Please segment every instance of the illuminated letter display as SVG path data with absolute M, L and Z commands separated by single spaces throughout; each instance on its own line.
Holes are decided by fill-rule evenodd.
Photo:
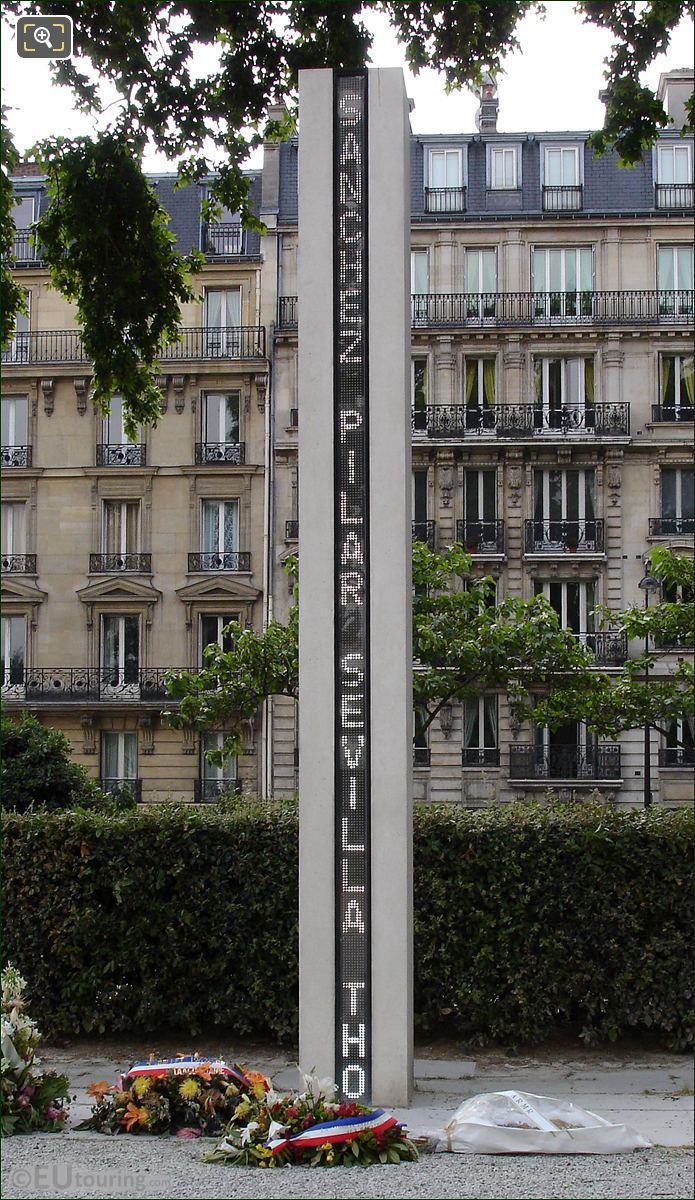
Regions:
M 367 179 L 367 75 L 336 75 L 334 79 L 334 355 L 335 657 L 335 729 L 336 763 L 335 795 L 336 883 L 336 1081 L 345 1099 L 368 1101 L 371 1088 L 370 824 L 369 597 L 368 394 Z

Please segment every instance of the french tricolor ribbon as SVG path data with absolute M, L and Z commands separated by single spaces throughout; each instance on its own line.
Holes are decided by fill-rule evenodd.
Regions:
M 124 1074 L 119 1077 L 119 1087 L 141 1076 L 148 1076 L 154 1078 L 160 1078 L 172 1072 L 175 1076 L 184 1076 L 192 1074 L 203 1067 L 209 1068 L 212 1074 L 227 1077 L 233 1082 L 246 1089 L 250 1086 L 249 1081 L 239 1069 L 230 1067 L 222 1061 L 213 1058 L 205 1059 L 198 1056 L 184 1056 L 169 1060 L 149 1061 L 143 1061 L 136 1063 Z
M 367 1132 L 381 1134 L 398 1125 L 396 1118 L 380 1109 L 375 1109 L 370 1113 L 357 1117 L 347 1117 L 316 1124 L 288 1138 L 270 1138 L 265 1144 L 276 1155 L 289 1146 L 304 1148 L 310 1148 L 320 1146 L 326 1143 L 334 1144 L 355 1139 L 360 1133 Z

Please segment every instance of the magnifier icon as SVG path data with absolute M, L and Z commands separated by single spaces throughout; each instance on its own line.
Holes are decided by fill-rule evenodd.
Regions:
M 39 26 L 34 30 L 34 37 L 35 41 L 42 44 L 46 44 L 50 43 L 51 37 L 49 29 L 47 27 Z

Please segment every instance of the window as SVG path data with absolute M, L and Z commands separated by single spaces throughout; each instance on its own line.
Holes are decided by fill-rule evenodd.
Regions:
M 417 432 L 427 432 L 427 424 L 428 384 L 427 358 L 411 358 L 411 409 L 413 430 Z
M 692 716 L 688 716 L 685 720 L 681 719 L 671 721 L 667 723 L 663 747 L 660 752 L 658 764 L 662 767 L 692 767 L 695 760 L 694 753 L 694 742 L 695 722 Z
M 103 790 L 110 792 L 119 792 L 131 784 L 131 790 L 135 790 L 137 775 L 137 733 L 128 731 L 104 731 L 101 736 L 101 779 L 100 784 Z
M 532 252 L 532 284 L 535 295 L 534 313 L 537 319 L 560 319 L 584 317 L 589 319 L 593 312 L 593 247 L 567 247 L 563 248 L 534 248 Z
M 208 393 L 204 395 L 202 409 L 202 443 L 196 455 L 196 462 L 224 462 L 238 465 L 243 462 L 243 455 L 239 440 L 240 420 L 240 392 L 234 391 L 222 393 Z
M 0 669 L 3 695 L 10 696 L 14 694 L 19 696 L 23 689 L 26 646 L 26 622 L 24 616 L 14 615 L 0 617 L 0 648 L 1 658 Z
M 37 252 L 33 243 L 30 239 L 30 230 L 36 218 L 37 203 L 35 196 L 17 196 L 14 200 L 14 207 L 12 215 L 15 223 L 16 229 L 13 241 L 13 256 L 18 263 L 35 261 L 37 257 Z
M 102 618 L 101 633 L 101 653 L 102 693 L 116 695 L 132 695 L 139 683 L 139 617 L 135 615 L 126 615 L 104 614 Z
M 110 501 L 103 502 L 102 546 L 104 553 L 116 556 L 122 556 L 139 552 L 140 501 Z
M 2 556 L 22 555 L 26 554 L 26 504 L 22 502 L 2 502 L 1 508 L 2 546 Z
M 657 172 L 656 201 L 659 208 L 689 207 L 692 203 L 693 194 L 692 149 L 687 143 L 668 143 L 657 146 Z
M 579 171 L 579 152 L 578 147 L 549 147 L 545 147 L 545 169 L 544 182 L 547 187 L 575 187 L 581 183 Z
M 429 151 L 429 185 L 426 189 L 426 209 L 430 212 L 459 212 L 465 210 L 465 194 L 463 186 L 463 162 L 461 149 L 439 149 Z
M 465 413 L 465 426 L 467 430 L 494 430 L 496 418 L 496 367 L 494 358 L 465 358 L 465 393 L 464 397 Z
M 202 502 L 202 549 L 204 557 L 204 569 L 238 569 L 239 549 L 239 501 L 234 500 L 206 500 Z
M 543 594 L 560 618 L 562 628 L 567 629 L 577 635 L 583 636 L 594 632 L 594 621 L 593 614 L 596 604 L 596 587 L 594 579 L 584 581 L 535 581 L 535 594 Z
M 206 289 L 204 318 L 205 332 L 204 353 L 211 357 L 239 355 L 241 348 L 240 335 L 241 315 L 241 288 Z
M 17 196 L 14 200 L 14 207 L 12 215 L 17 230 L 27 230 L 34 222 L 35 218 L 36 198 L 33 196 Z
M 413 540 L 422 541 L 429 545 L 430 549 L 434 549 L 434 523 L 429 521 L 427 516 L 428 504 L 428 473 L 427 468 L 412 469 L 412 532 Z
M 660 362 L 660 410 L 657 418 L 664 421 L 693 421 L 695 398 L 695 381 L 694 360 L 692 355 L 662 355 Z
M 223 614 L 200 614 L 200 665 L 205 666 L 204 650 L 208 645 L 217 644 L 225 653 L 232 649 L 232 637 L 228 634 L 223 634 L 224 629 L 233 621 L 239 622 L 239 612 Z
M 28 404 L 26 396 L 2 397 L 1 410 L 2 462 L 3 467 L 25 467 L 31 465 L 31 448 L 28 444 Z
M 14 331 L 8 344 L 3 350 L 3 361 L 22 362 L 31 361 L 30 327 L 31 301 L 31 292 L 24 290 L 24 298 L 27 311 L 16 313 Z
M 206 253 L 213 255 L 229 256 L 243 253 L 244 244 L 240 213 L 229 209 L 224 206 L 218 206 L 218 211 L 214 219 L 207 222 L 203 229 L 203 248 Z
M 466 470 L 464 476 L 464 519 L 459 538 L 469 552 L 480 552 L 484 550 L 495 552 L 501 551 L 496 514 L 496 471 L 492 470 Z
M 693 472 L 690 467 L 679 467 L 675 468 L 661 468 L 661 518 L 659 524 L 659 532 L 663 535 L 673 534 L 677 535 L 692 534 L 694 513 Z
M 429 738 L 427 721 L 429 714 L 425 705 L 414 707 L 413 714 L 413 762 L 415 767 L 429 767 L 431 760 L 431 752 L 429 744 Z
M 539 551 L 557 549 L 573 551 L 580 550 L 594 552 L 602 550 L 602 523 L 595 519 L 594 469 L 563 470 L 547 469 L 534 471 L 534 520 L 529 524 L 533 535 L 527 541 L 527 550 Z
M 553 730 L 546 727 L 535 727 L 535 777 L 562 778 L 591 778 L 604 775 L 603 771 L 597 769 L 597 757 L 595 739 L 589 734 L 585 724 L 576 720 L 567 722 Z
M 224 759 L 222 767 L 211 764 L 206 756 L 208 751 L 222 751 L 227 734 L 221 731 L 206 733 L 201 738 L 201 773 L 200 800 L 212 800 L 228 791 L 235 790 L 238 783 L 237 772 L 237 759 L 233 756 L 229 756 Z
M 489 185 L 492 190 L 514 190 L 518 188 L 517 177 L 517 148 L 493 146 L 490 150 L 489 169 Z
M 693 269 L 693 252 L 690 246 L 658 246 L 657 251 L 657 286 L 660 293 L 659 302 L 659 315 L 664 316 L 689 315 L 692 311 Z
M 465 253 L 464 274 L 464 284 L 466 295 L 466 317 L 472 319 L 494 318 L 496 310 L 497 262 L 496 249 L 484 249 L 472 250 L 468 249 Z
M 429 313 L 428 293 L 429 289 L 429 267 L 427 250 L 411 250 L 411 297 L 412 319 L 413 323 L 427 324 Z
M 594 359 L 589 357 L 549 358 L 534 358 L 534 429 L 541 431 L 545 430 L 569 432 L 595 428 L 595 398 Z
M 497 696 L 482 695 L 465 700 L 463 708 L 463 766 L 499 766 Z

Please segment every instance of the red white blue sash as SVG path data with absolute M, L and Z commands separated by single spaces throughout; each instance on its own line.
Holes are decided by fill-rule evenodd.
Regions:
M 230 1067 L 221 1060 L 213 1059 L 207 1059 L 191 1055 L 168 1060 L 152 1061 L 144 1061 L 136 1063 L 124 1074 L 119 1077 L 119 1087 L 139 1077 L 146 1076 L 157 1078 L 165 1076 L 171 1072 L 176 1076 L 186 1076 L 194 1073 L 203 1067 L 209 1068 L 212 1075 L 219 1075 L 227 1077 L 247 1090 L 250 1085 L 248 1080 L 239 1069 Z
M 381 1134 L 398 1125 L 396 1118 L 380 1109 L 375 1109 L 370 1113 L 359 1116 L 342 1118 L 313 1125 L 309 1128 L 287 1138 L 271 1138 L 265 1143 L 276 1155 L 289 1146 L 297 1146 L 301 1148 L 308 1148 L 354 1140 L 360 1133 L 367 1132 Z

